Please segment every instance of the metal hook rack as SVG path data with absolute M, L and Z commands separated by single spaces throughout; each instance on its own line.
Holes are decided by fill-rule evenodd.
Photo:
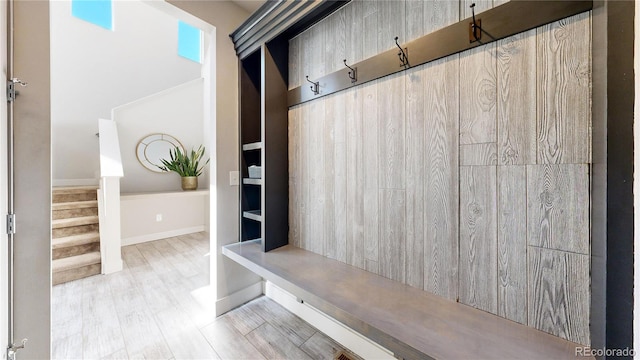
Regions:
M 344 59 L 343 62 L 345 66 L 351 70 L 351 71 L 348 72 L 348 75 L 351 80 L 351 83 L 355 83 L 357 80 L 357 68 L 353 68 L 346 63 L 346 59 Z
M 470 7 L 472 11 L 472 21 L 469 25 L 469 42 L 472 43 L 478 41 L 480 41 L 482 35 L 481 20 L 482 19 L 476 19 L 475 16 L 475 3 L 471 3 Z
M 396 45 L 399 49 L 398 56 L 400 60 L 401 64 L 400 66 L 406 68 L 410 66 L 409 63 L 408 57 L 405 51 L 405 50 L 409 51 L 406 49 L 404 49 L 399 45 L 398 40 L 398 36 L 396 36 L 395 39 L 395 43 Z
M 314 85 L 310 86 L 311 89 L 315 96 L 319 94 L 319 83 L 317 80 L 316 82 L 309 80 L 309 76 L 307 74 L 306 79 L 309 83 L 313 84 Z

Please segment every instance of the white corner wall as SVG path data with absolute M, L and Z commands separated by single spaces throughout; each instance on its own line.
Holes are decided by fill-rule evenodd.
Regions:
M 121 180 L 121 193 L 172 191 L 181 191 L 181 179 L 176 173 L 159 173 L 150 171 L 141 165 L 136 156 L 136 148 L 139 141 L 143 138 L 153 133 L 159 133 L 168 134 L 179 140 L 187 151 L 204 143 L 204 116 L 203 79 L 199 78 L 128 104 L 113 109 L 112 118 L 117 124 L 124 174 Z M 203 175 L 199 177 L 199 189 L 208 189 L 208 165 Z
M 209 192 L 204 190 L 184 191 L 165 193 L 128 194 L 120 196 L 121 235 L 123 247 L 124 246 L 176 236 L 197 232 L 205 231 L 206 215 L 205 207 L 208 203 Z
M 73 183 L 81 180 L 98 182 L 99 173 L 97 126 L 97 118 L 110 118 L 113 108 L 201 77 L 202 65 L 177 55 L 177 19 L 141 1 L 113 1 L 113 32 L 71 16 L 71 0 L 50 1 L 51 41 L 51 111 L 52 133 L 52 176 L 55 184 Z M 209 40 L 205 35 L 205 44 Z

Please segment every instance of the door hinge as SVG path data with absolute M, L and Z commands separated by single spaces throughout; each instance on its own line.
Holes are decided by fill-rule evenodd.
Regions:
M 16 98 L 19 93 L 16 89 L 16 84 L 20 84 L 23 87 L 28 85 L 27 83 L 17 78 L 13 78 L 13 79 L 7 81 L 7 102 L 11 102 L 15 101 Z
M 20 345 L 18 345 L 14 343 L 10 345 L 7 349 L 7 359 L 10 360 L 15 360 L 15 356 L 18 351 L 24 349 L 28 340 L 29 339 L 23 339 Z
M 8 214 L 6 223 L 7 225 L 7 234 L 14 234 L 16 233 L 15 224 L 15 214 Z

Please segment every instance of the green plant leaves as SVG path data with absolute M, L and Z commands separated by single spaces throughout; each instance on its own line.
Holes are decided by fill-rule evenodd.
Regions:
M 200 163 L 205 153 L 205 149 L 201 144 L 196 150 L 192 149 L 190 153 L 183 153 L 179 147 L 175 147 L 174 149 L 169 151 L 170 159 L 161 159 L 163 166 L 157 166 L 164 171 L 174 171 L 182 177 L 195 176 L 200 176 L 205 165 L 209 164 L 209 158 L 201 166 Z

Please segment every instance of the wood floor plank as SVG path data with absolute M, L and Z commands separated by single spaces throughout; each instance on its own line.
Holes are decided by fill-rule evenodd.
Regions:
M 337 352 L 346 350 L 345 348 L 327 336 L 318 331 L 299 348 L 312 358 L 318 360 L 334 360 L 335 356 Z M 348 354 L 355 360 L 360 358 L 350 353 Z
M 204 336 L 219 356 L 223 359 L 266 359 L 251 343 L 243 334 L 238 331 L 227 317 L 221 317 L 201 330 Z
M 460 145 L 460 166 L 485 165 L 497 165 L 497 143 L 484 143 L 482 144 L 478 144 Z
M 584 163 L 590 162 L 589 131 L 591 120 L 591 30 L 590 13 L 586 12 L 537 28 L 537 132 L 537 164 Z
M 425 116 L 424 197 L 425 201 L 424 224 L 425 259 L 424 264 L 424 290 L 428 291 L 452 300 L 458 299 L 458 266 L 459 238 L 458 234 L 459 180 L 459 111 L 458 107 L 459 85 L 459 67 L 458 54 L 447 58 L 433 62 L 425 66 L 425 91 L 424 96 Z
M 379 229 L 380 239 L 380 275 L 404 283 L 406 279 L 405 272 L 406 261 L 405 244 L 406 239 L 405 236 L 406 231 L 404 213 L 406 205 L 405 190 L 393 190 L 379 189 L 380 219 Z
M 536 164 L 536 34 L 534 29 L 520 34 L 498 41 L 497 48 L 497 88 L 498 144 L 498 160 L 501 165 Z
M 585 254 L 589 254 L 589 184 L 588 165 L 580 164 L 563 164 L 559 165 L 527 165 L 527 222 L 528 244 L 536 246 Z
M 406 76 L 406 108 L 406 137 L 405 141 L 406 151 L 406 164 L 405 168 L 406 188 L 406 280 L 407 284 L 419 288 L 424 288 L 424 244 L 425 192 L 424 188 L 425 168 L 425 121 L 424 117 L 425 111 L 424 90 L 425 82 L 425 67 L 419 67 L 410 70 Z M 418 12 L 422 15 L 422 7 L 407 12 Z M 407 6 L 418 3 L 422 4 L 422 2 L 408 2 Z M 420 16 L 419 24 L 423 23 Z
M 528 299 L 529 303 L 528 312 L 529 325 L 538 329 L 571 341 L 590 346 L 589 323 L 590 300 L 589 277 L 589 256 L 534 247 L 529 246 L 529 272 Z
M 460 170 L 460 269 L 459 287 L 460 302 L 491 313 L 497 314 L 497 253 L 496 166 L 462 166 Z
M 199 272 L 195 265 L 188 259 L 180 253 L 175 251 L 175 248 L 171 246 L 167 240 L 163 238 L 163 240 L 154 241 L 153 244 L 163 257 L 182 275 L 186 277 L 194 276 L 198 274 Z
M 83 309 L 82 311 L 83 323 L 82 335 L 83 339 L 83 358 L 100 358 L 108 355 L 120 349 L 126 347 L 124 341 L 116 311 L 115 306 L 108 288 L 108 284 L 95 284 L 93 286 L 86 286 L 83 293 Z M 105 285 L 107 290 L 101 292 L 102 285 Z
M 224 315 L 228 320 L 243 336 L 254 330 L 265 322 L 265 320 L 247 306 L 242 306 L 229 312 Z
M 119 319 L 123 336 L 128 354 L 130 358 L 158 359 L 170 359 L 173 355 L 166 342 L 152 315 L 144 309 L 133 310 L 126 313 L 119 313 Z
M 364 162 L 365 148 L 363 140 L 364 126 L 363 111 L 365 91 L 367 85 L 353 89 L 347 91 L 346 105 L 347 109 L 346 116 L 347 135 L 346 140 L 347 157 L 346 210 L 347 223 L 346 225 L 345 262 L 353 266 L 364 268 L 364 231 L 365 227 L 364 206 L 365 168 Z M 371 125 L 369 120 L 366 125 Z
M 287 311 L 280 305 L 263 297 L 255 300 L 247 304 L 247 307 L 261 317 L 272 326 L 292 343 L 296 346 L 300 346 L 312 336 L 317 331 L 301 319 Z
M 498 304 L 498 315 L 523 324 L 527 324 L 527 232 L 526 225 L 527 221 L 526 188 L 526 166 L 499 166 L 497 175 L 498 197 L 497 203 L 498 211 Z
M 493 143 L 497 141 L 496 134 L 496 51 L 495 42 L 486 45 L 477 47 L 460 54 L 460 68 L 465 70 L 460 72 L 460 144 Z
M 275 327 L 268 323 L 265 323 L 258 328 L 247 335 L 246 337 L 263 356 L 268 359 L 297 359 L 301 360 L 308 359 L 312 359 L 308 355 L 301 350 L 286 337 L 281 334 Z
M 77 359 L 83 359 L 82 333 L 77 333 L 60 339 L 52 339 L 52 351 L 51 355 L 52 359 L 60 360 Z
M 160 329 L 173 355 L 178 359 L 221 359 L 219 357 L 199 330 L 189 319 L 185 313 L 178 308 L 172 307 L 155 314 L 155 318 Z
M 128 268 L 132 268 L 149 265 L 147 261 L 135 245 L 130 246 L 126 246 L 122 247 L 122 257 L 124 262 Z

